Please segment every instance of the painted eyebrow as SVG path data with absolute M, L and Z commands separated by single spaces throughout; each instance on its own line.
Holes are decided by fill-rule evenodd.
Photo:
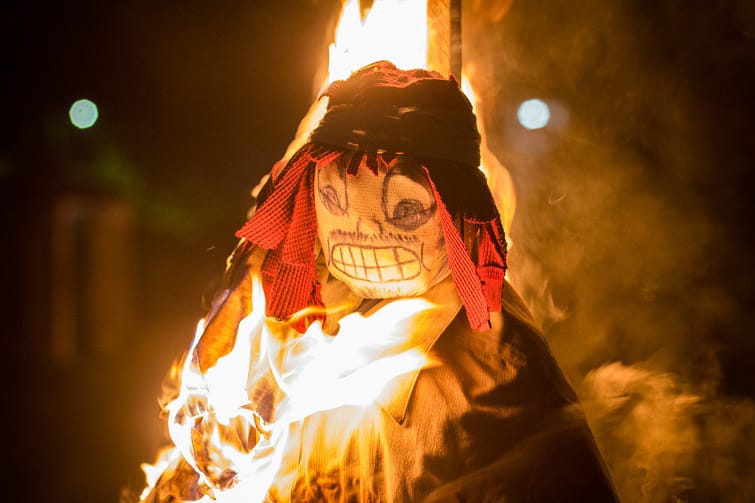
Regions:
M 388 170 L 383 181 L 381 201 L 385 214 L 387 209 L 386 206 L 387 203 L 386 196 L 388 192 L 388 185 L 393 177 L 400 175 L 410 180 L 421 187 L 426 190 L 431 199 L 433 204 L 435 203 L 431 187 L 426 175 L 423 170 L 415 168 L 414 165 L 409 165 L 407 170 L 402 162 Z
M 426 172 L 422 169 L 422 165 L 415 161 L 411 160 L 398 160 L 386 173 L 386 182 L 390 176 L 401 175 L 424 187 L 430 192 L 430 186 Z

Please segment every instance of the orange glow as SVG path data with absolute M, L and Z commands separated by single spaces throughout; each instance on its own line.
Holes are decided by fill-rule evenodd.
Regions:
M 334 41 L 329 48 L 328 74 L 321 86 L 322 91 L 333 81 L 346 78 L 357 69 L 379 60 L 389 60 L 401 68 L 428 68 L 428 25 L 426 1 L 375 0 L 372 8 L 362 21 L 357 0 L 345 0 L 335 31 Z M 509 229 L 514 215 L 516 199 L 512 181 L 508 171 L 488 148 L 483 120 L 483 105 L 478 99 L 467 76 L 463 71 L 461 82 L 462 90 L 470 100 L 477 116 L 477 123 L 481 136 L 481 169 L 486 176 L 500 213 L 504 229 Z M 316 99 L 299 125 L 295 138 L 288 147 L 283 159 L 288 159 L 307 142 L 310 134 L 324 116 L 327 104 L 326 100 Z
M 233 349 L 203 374 L 191 357 L 183 362 L 179 395 L 167 405 L 169 431 L 176 448 L 163 453 L 154 465 L 142 465 L 148 484 L 141 498 L 146 498 L 163 473 L 181 457 L 193 468 L 208 499 L 197 501 L 263 501 L 273 483 L 285 452 L 290 425 L 316 413 L 345 406 L 362 407 L 372 404 L 392 378 L 420 369 L 429 363 L 427 355 L 420 349 L 411 346 L 405 334 L 418 331 L 413 324 L 434 307 L 430 302 L 419 298 L 395 300 L 368 316 L 352 313 L 340 320 L 340 330 L 337 337 L 325 334 L 319 322 L 313 323 L 304 334 L 299 334 L 288 324 L 265 318 L 265 300 L 260 280 L 253 278 L 252 295 L 253 310 L 239 325 Z M 276 392 L 273 417 L 267 423 L 253 408 L 250 397 L 265 375 L 260 368 L 271 370 Z M 190 356 L 200 339 L 205 325 L 200 321 Z
M 168 477 L 182 458 L 198 475 L 198 485 L 203 496 L 190 501 L 242 501 L 246 503 L 264 500 L 281 466 L 291 424 L 319 412 L 347 406 L 366 416 L 375 412 L 366 405 L 373 404 L 390 379 L 430 365 L 427 354 L 417 346 L 411 346 L 409 334 L 420 333 L 434 305 L 423 299 L 403 299 L 390 302 L 366 318 L 355 313 L 341 319 L 338 337 L 325 334 L 319 322 L 313 323 L 305 334 L 298 334 L 289 325 L 265 319 L 265 299 L 260 282 L 256 278 L 253 282 L 252 311 L 239 325 L 233 349 L 203 374 L 192 357 L 204 331 L 204 322 L 200 322 L 188 357 L 183 364 L 176 364 L 173 373 L 180 376 L 180 385 L 173 400 L 165 406 L 171 438 L 176 446 L 162 453 L 154 465 L 142 465 L 148 485 L 140 498 L 147 499 L 162 475 Z M 403 68 L 427 68 L 427 7 L 425 1 L 375 0 L 372 8 L 362 21 L 357 0 L 346 0 L 330 50 L 329 73 L 321 88 L 374 61 L 386 59 Z M 467 80 L 462 78 L 464 91 L 476 108 L 482 140 L 482 169 L 486 174 L 507 229 L 513 216 L 514 196 L 509 173 L 488 149 L 478 103 Z M 311 132 L 323 116 L 327 102 L 317 99 L 301 122 L 295 139 L 289 146 L 283 159 L 288 158 L 306 142 Z M 265 419 L 257 411 L 250 398 L 263 377 L 273 375 L 276 392 L 273 416 Z M 354 433 L 356 420 L 337 433 L 341 437 Z
M 343 7 L 335 33 L 334 42 L 330 45 L 329 54 L 328 83 L 346 78 L 356 69 L 379 60 L 390 60 L 400 68 L 424 68 L 427 64 L 427 8 L 424 1 L 376 0 L 372 8 L 362 21 L 359 10 L 359 2 L 355 0 L 347 0 Z
M 510 174 L 488 147 L 486 137 L 486 133 L 484 124 L 483 107 L 477 97 L 466 75 L 463 75 L 461 84 L 462 90 L 472 103 L 477 119 L 477 126 L 481 136 L 481 160 L 480 169 L 486 176 L 487 182 L 499 211 L 504 229 L 510 229 L 516 206 L 516 195 Z M 507 232 L 506 238 L 511 246 L 510 236 Z
M 364 66 L 379 60 L 389 60 L 401 68 L 427 68 L 427 9 L 425 1 L 376 0 L 367 15 L 362 19 L 358 0 L 344 0 L 334 36 L 334 42 L 330 44 L 329 51 L 328 74 L 319 89 L 324 90 L 334 81 L 347 78 L 354 71 Z M 290 158 L 307 140 L 310 134 L 324 115 L 327 104 L 325 100 L 316 99 L 299 125 L 295 138 L 288 147 L 284 159 Z

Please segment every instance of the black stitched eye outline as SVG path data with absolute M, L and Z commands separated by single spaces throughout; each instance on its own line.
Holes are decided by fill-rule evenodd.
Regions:
M 335 215 L 344 215 L 346 212 L 346 208 L 342 207 L 338 193 L 332 185 L 325 185 L 318 188 L 319 193 L 323 204 L 329 212 Z
M 435 213 L 437 209 L 427 177 L 420 165 L 410 158 L 398 158 L 386 174 L 383 184 L 382 203 L 383 211 L 386 222 L 403 231 L 414 231 L 426 223 Z M 399 181 L 399 175 L 404 182 Z M 399 185 L 394 185 L 394 179 Z
M 327 210 L 332 214 L 338 216 L 346 215 L 348 211 L 349 200 L 345 185 L 345 170 L 341 168 L 340 163 L 336 163 L 337 173 L 337 181 L 343 184 L 343 199 L 337 188 L 331 183 L 326 183 L 333 180 L 333 173 L 329 176 L 324 176 L 322 168 L 316 172 L 317 181 L 316 186 L 321 201 Z
M 392 225 L 404 231 L 413 231 L 425 224 L 435 212 L 435 203 L 428 208 L 424 208 L 423 204 L 418 199 L 403 199 L 394 206 L 391 216 L 386 218 L 386 221 Z

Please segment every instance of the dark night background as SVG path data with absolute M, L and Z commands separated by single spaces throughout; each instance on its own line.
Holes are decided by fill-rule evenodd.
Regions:
M 224 2 L 180 1 L 99 2 L 80 0 L 49 5 L 29 2 L 0 9 L 3 105 L 0 135 L 0 188 L 4 285 L 2 359 L 5 394 L 3 488 L 7 497 L 28 501 L 117 501 L 122 487 L 141 490 L 140 462 L 151 461 L 164 440 L 156 399 L 165 370 L 188 344 L 249 204 L 249 190 L 283 153 L 314 96 L 339 6 L 339 1 Z M 491 149 L 511 172 L 519 200 L 512 235 L 511 276 L 544 327 L 554 353 L 584 399 L 594 430 L 625 501 L 752 501 L 755 441 L 754 329 L 749 302 L 753 297 L 753 231 L 751 223 L 755 134 L 755 7 L 748 1 L 676 2 L 663 0 L 470 2 L 464 3 L 464 59 L 482 101 Z M 542 130 L 526 131 L 515 122 L 517 105 L 532 96 L 545 99 L 554 111 L 552 122 Z M 83 96 L 97 103 L 101 116 L 92 129 L 78 130 L 68 121 L 68 107 Z

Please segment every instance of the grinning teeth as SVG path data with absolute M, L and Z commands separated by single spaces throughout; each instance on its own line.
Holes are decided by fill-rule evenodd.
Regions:
M 370 267 L 376 267 L 377 263 L 376 250 L 374 249 L 370 249 L 360 248 L 363 252 L 365 266 Z
M 386 266 L 385 268 L 381 268 L 381 273 L 383 277 L 383 280 L 388 282 L 393 281 L 399 281 L 403 279 L 401 273 L 401 267 L 395 266 Z
M 357 270 L 364 269 L 364 264 L 363 253 L 361 248 L 350 247 L 350 253 L 354 260 L 354 265 Z
M 412 278 L 418 276 L 420 272 L 420 264 L 419 260 L 414 260 L 407 263 L 403 263 L 402 268 L 402 273 L 405 278 Z
M 394 253 L 394 248 L 383 248 L 379 249 L 375 249 L 375 256 L 378 266 L 383 267 L 387 267 L 396 264 L 396 257 Z
M 404 248 L 394 248 L 396 258 L 399 263 L 411 262 L 414 258 L 414 254 Z
M 373 282 L 386 282 L 407 280 L 416 277 L 420 272 L 420 262 L 416 254 L 406 248 L 398 247 L 372 248 L 349 245 L 335 245 L 331 250 L 331 260 L 336 269 L 351 278 Z

